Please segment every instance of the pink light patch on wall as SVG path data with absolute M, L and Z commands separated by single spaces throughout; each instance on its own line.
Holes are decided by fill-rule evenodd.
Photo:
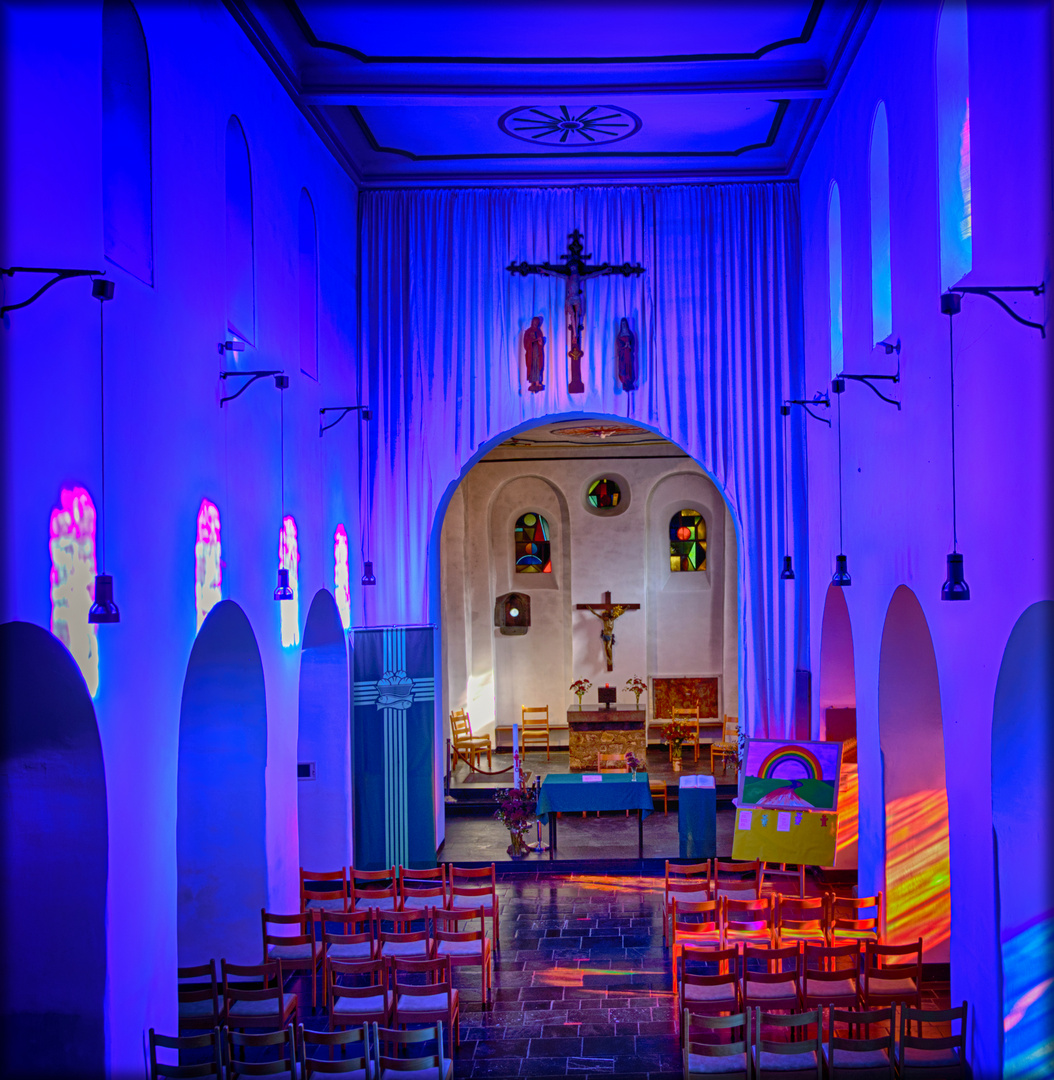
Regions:
M 97 628 L 88 622 L 88 614 L 95 597 L 96 553 L 95 545 L 96 511 L 91 497 L 84 487 L 61 490 L 60 506 L 51 512 L 49 545 L 51 561 L 50 584 L 51 608 L 51 631 L 69 650 L 79 667 L 92 697 L 96 696 L 99 683 Z
M 296 523 L 293 517 L 288 515 L 283 518 L 279 541 L 279 568 L 289 570 L 289 585 L 293 592 L 293 599 L 279 601 L 281 625 L 281 638 L 283 647 L 293 647 L 300 643 L 299 618 L 299 596 L 298 575 L 299 555 Z
M 345 630 L 351 629 L 351 610 L 348 538 L 344 524 L 338 524 L 334 536 L 334 594 L 342 625 Z
M 199 630 L 212 607 L 222 599 L 221 525 L 218 507 L 207 499 L 203 499 L 197 517 L 197 529 L 195 545 L 195 601 L 197 617 L 197 630 Z

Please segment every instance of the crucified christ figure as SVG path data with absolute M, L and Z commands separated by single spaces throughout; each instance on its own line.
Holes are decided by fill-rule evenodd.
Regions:
M 608 671 L 613 671 L 613 646 L 615 642 L 614 627 L 615 620 L 628 611 L 639 609 L 640 604 L 611 604 L 611 592 L 605 592 L 602 603 L 597 605 L 585 604 L 576 605 L 577 610 L 587 610 L 601 620 L 601 640 L 603 644 Z

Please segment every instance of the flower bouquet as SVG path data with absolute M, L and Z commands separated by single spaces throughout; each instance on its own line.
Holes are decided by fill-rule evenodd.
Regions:
M 515 857 L 525 856 L 529 851 L 524 835 L 536 819 L 536 802 L 534 791 L 521 780 L 520 786 L 496 791 L 495 797 L 498 807 L 494 815 L 509 831 L 512 842 L 507 850 L 509 854 Z
M 632 751 L 627 751 L 624 755 L 624 759 L 631 774 L 634 778 L 638 770 L 642 769 L 643 764 Z
M 672 752 L 671 756 L 673 760 L 675 772 L 679 770 L 682 756 L 682 749 L 683 743 L 689 740 L 693 734 L 693 728 L 679 720 L 669 720 L 660 728 L 662 740 L 670 745 Z
M 571 684 L 570 689 L 575 693 L 578 698 L 579 707 L 581 709 L 582 699 L 587 691 L 591 688 L 592 684 L 587 678 L 580 678 Z
M 625 689 L 634 693 L 637 705 L 639 706 L 639 701 L 641 694 L 647 692 L 647 683 L 639 677 L 635 675 L 625 683 Z

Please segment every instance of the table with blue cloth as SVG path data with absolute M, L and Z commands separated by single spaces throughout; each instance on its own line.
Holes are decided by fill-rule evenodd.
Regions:
M 592 774 L 600 778 L 591 781 L 583 778 L 591 774 L 547 775 L 541 784 L 537 806 L 538 820 L 549 825 L 550 860 L 554 857 L 557 845 L 557 812 L 616 810 L 636 810 L 638 814 L 638 841 L 639 857 L 643 859 L 643 818 L 652 812 L 653 804 L 646 773 L 636 778 L 626 773 Z
M 679 787 L 678 807 L 679 854 L 681 858 L 716 858 L 716 788 L 713 776 L 702 774 L 681 776 Z

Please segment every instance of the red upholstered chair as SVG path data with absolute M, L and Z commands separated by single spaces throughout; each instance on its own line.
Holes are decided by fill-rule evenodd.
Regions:
M 922 953 L 922 938 L 913 943 L 902 945 L 883 945 L 870 941 L 866 943 L 864 968 L 861 989 L 861 1005 L 865 1009 L 910 1002 L 917 1009 L 921 1009 Z
M 671 902 L 671 936 L 670 945 L 673 961 L 676 966 L 678 950 L 686 944 L 721 947 L 725 944 L 723 936 L 723 901 L 715 900 L 696 902 L 680 902 L 675 895 Z
M 800 981 L 800 944 L 792 944 L 775 948 L 745 944 L 743 948 L 742 970 L 742 1000 L 745 1008 L 757 1007 L 769 1012 L 774 1010 L 792 1012 L 799 1012 L 802 1008 L 802 995 Z
M 323 952 L 323 987 L 329 987 L 328 963 L 332 960 L 348 962 L 365 962 L 376 958 L 379 954 L 375 908 L 364 911 L 325 912 L 321 914 L 319 927 L 322 937 L 321 945 Z
M 221 1027 L 226 1020 L 217 980 L 215 959 L 211 959 L 207 964 L 177 968 L 178 1021 L 180 1030 L 189 1029 L 211 1029 Z
M 859 963 L 859 947 L 854 943 L 830 947 L 807 942 L 803 944 L 802 975 L 803 1008 L 831 1008 L 832 1021 L 836 1010 L 860 1009 Z
M 740 983 L 740 953 L 738 945 L 730 948 L 708 947 L 682 943 L 675 958 L 675 988 L 678 1020 L 685 1013 L 696 1015 L 734 1014 L 742 1010 Z
M 269 913 L 261 909 L 263 948 L 263 961 L 281 959 L 285 971 L 303 971 L 309 974 L 311 982 L 312 1010 L 317 1007 L 316 981 L 322 964 L 323 952 L 321 944 L 316 940 L 314 914 L 306 911 L 291 915 Z
M 223 1045 L 220 1028 L 214 1027 L 200 1035 L 177 1037 L 159 1035 L 150 1027 L 148 1035 L 150 1080 L 161 1080 L 166 1077 L 176 1080 L 190 1076 L 223 1080 L 224 1075 L 223 1060 Z M 186 1064 L 179 1064 L 179 1058 L 194 1053 L 200 1063 L 191 1067 L 195 1070 L 191 1075 Z M 177 1057 L 177 1062 L 171 1063 L 157 1060 L 157 1049 L 173 1052 Z M 202 1060 L 207 1047 L 208 1061 Z M 215 972 L 213 963 L 213 977 Z
M 775 899 L 775 924 L 777 940 L 781 945 L 799 941 L 822 945 L 829 945 L 829 897 L 825 896 L 806 899 L 776 894 Z
M 347 905 L 348 888 L 347 883 L 347 867 L 342 867 L 338 870 L 319 872 L 307 871 L 300 866 L 300 905 L 302 910 L 344 910 Z
M 492 921 L 492 940 L 495 951 L 500 953 L 499 914 L 499 906 L 496 888 L 495 863 L 488 866 L 478 867 L 461 867 L 454 865 L 448 865 L 448 874 L 449 908 L 454 909 L 468 908 L 473 909 L 482 905 L 485 913 Z
M 666 942 L 668 935 L 668 926 L 672 900 L 675 895 L 681 902 L 702 902 L 711 900 L 710 860 L 699 863 L 685 864 L 672 863 L 666 859 L 665 866 L 663 923 L 663 941 Z
M 299 1080 L 298 1056 L 294 1025 L 290 1024 L 271 1031 L 260 1033 L 242 1033 L 227 1029 L 227 1080 L 239 1080 L 243 1077 L 253 1077 L 266 1076 Z M 273 1048 L 277 1048 L 277 1060 Z
M 222 988 L 228 1028 L 238 1029 L 255 1028 L 275 1030 L 297 1021 L 297 994 L 285 992 L 282 962 L 278 959 L 257 965 L 234 965 L 221 958 L 221 970 Z
M 903 1080 L 923 1080 L 930 1077 L 951 1078 L 962 1080 L 968 1075 L 966 1054 L 967 1002 L 963 1001 L 962 1006 L 943 1010 L 925 1010 L 902 1006 L 900 1017 L 900 1035 L 897 1047 L 897 1064 L 899 1077 Z M 923 1025 L 949 1025 L 951 1034 L 925 1036 L 921 1034 Z M 912 1021 L 915 1021 L 920 1033 L 914 1037 L 910 1034 Z M 953 1032 L 958 1021 L 958 1033 Z
M 329 982 L 326 987 L 330 1026 L 345 1028 L 373 1022 L 388 1023 L 391 1015 L 393 999 L 389 984 L 387 962 L 378 958 L 366 961 L 330 961 L 327 966 Z
M 378 913 L 376 925 L 379 954 L 383 958 L 400 957 L 411 957 L 419 959 L 427 959 L 431 954 L 431 940 L 426 913 L 417 911 Z M 385 929 L 390 924 L 391 929 Z M 415 929 L 415 923 L 419 928 Z
M 331 1076 L 339 1074 L 345 1076 L 350 1080 L 368 1080 L 375 1076 L 370 1054 L 367 1025 L 329 1032 L 306 1029 L 300 1024 L 297 1032 L 301 1055 L 302 1076 L 306 1080 L 314 1076 Z M 328 1051 L 327 1056 L 309 1053 L 309 1048 L 323 1048 Z
M 734 900 L 757 899 L 762 897 L 763 867 L 761 860 L 747 861 L 723 861 L 715 858 L 712 865 L 711 886 L 715 896 Z
M 491 939 L 486 936 L 484 910 L 482 906 L 476 909 L 430 909 L 429 916 L 432 927 L 432 958 L 448 957 L 452 968 L 477 965 L 481 967 L 481 1000 L 484 1008 L 489 1002 L 493 968 Z M 471 925 L 478 918 L 478 929 Z
M 419 1073 L 430 1080 L 453 1080 L 453 1061 L 443 1053 L 444 1039 L 443 1023 L 439 1020 L 436 1024 L 405 1031 L 373 1025 L 373 1043 L 377 1057 L 375 1067 L 381 1080 L 394 1080 L 406 1073 Z M 435 1045 L 436 1053 L 428 1054 L 414 1053 L 415 1049 L 423 1044 Z
M 882 943 L 884 939 L 884 912 L 882 891 L 872 896 L 857 898 L 838 896 L 832 893 L 829 897 L 830 943 L 837 945 L 855 941 L 859 944 L 870 942 Z
M 720 1076 L 724 1080 L 753 1080 L 751 1051 L 752 1039 L 751 1024 L 752 1018 L 749 1011 L 727 1016 L 710 1016 L 691 1013 L 685 1009 L 681 1025 L 681 1037 L 684 1078 Z M 722 1041 L 724 1030 L 729 1030 L 729 1042 Z M 731 1033 L 739 1029 L 742 1035 L 734 1040 Z
M 864 1012 L 831 1008 L 827 1042 L 823 1049 L 828 1080 L 895 1080 L 895 1011 L 893 1006 Z M 884 1035 L 872 1038 L 835 1037 L 834 1031 L 837 1023 L 845 1024 L 851 1034 L 853 1025 L 866 1027 L 869 1033 L 873 1024 L 886 1026 Z
M 397 868 L 393 865 L 390 869 L 367 871 L 349 868 L 349 896 L 348 907 L 357 910 L 364 910 L 374 906 L 382 913 L 399 909 Z
M 400 866 L 398 886 L 399 906 L 401 910 L 413 909 L 421 912 L 430 907 L 445 907 L 447 895 L 447 881 L 445 864 L 430 869 L 410 869 Z
M 741 900 L 726 898 L 722 899 L 724 913 L 723 924 L 723 936 L 725 942 L 742 941 L 752 944 L 774 946 L 776 941 L 774 905 L 771 897 L 764 896 L 758 899 Z
M 450 1054 L 459 1042 L 459 992 L 452 986 L 450 958 L 446 957 L 424 960 L 393 957 L 390 963 L 390 982 L 394 997 L 392 1021 L 395 1026 L 443 1021 L 450 1032 Z M 419 976 L 424 976 L 424 982 L 419 981 Z M 404 975 L 411 979 L 400 979 Z
M 820 1010 L 784 1015 L 764 1012 L 760 1008 L 755 1011 L 755 1039 L 753 1047 L 754 1077 L 758 1080 L 822 1080 L 823 1063 Z M 763 1039 L 763 1028 L 780 1028 L 787 1035 L 779 1040 Z M 808 1038 L 808 1028 L 816 1025 L 815 1037 Z

